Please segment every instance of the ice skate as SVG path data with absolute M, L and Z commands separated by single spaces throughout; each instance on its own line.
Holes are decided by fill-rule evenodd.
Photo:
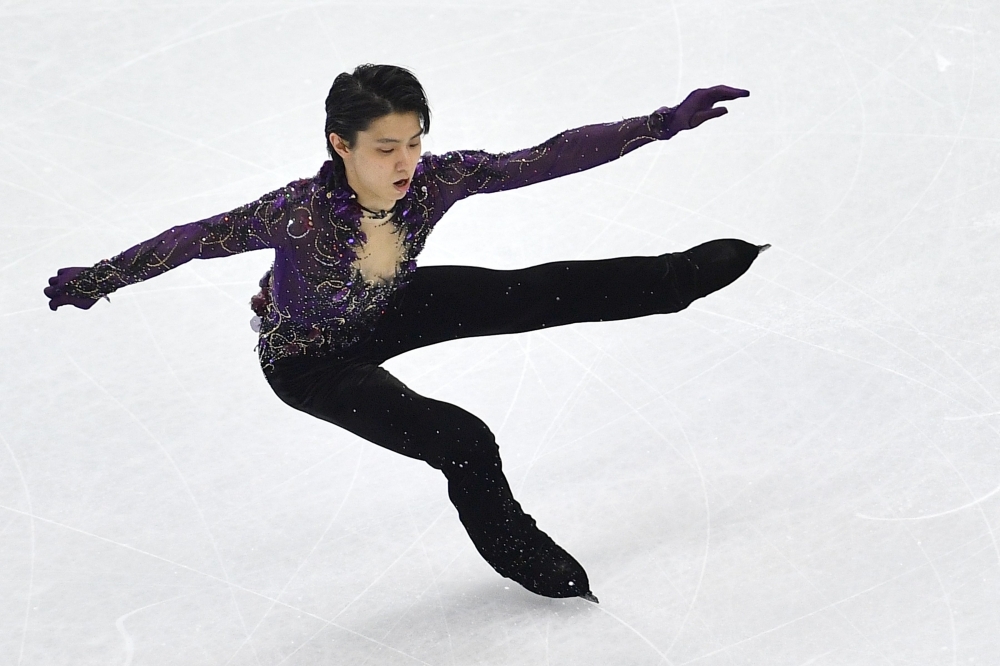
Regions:
M 472 538 L 479 552 L 499 574 L 516 582 L 533 593 L 553 598 L 582 597 L 596 603 L 596 597 L 591 593 L 588 577 L 582 565 L 544 532 L 537 528 L 533 519 L 526 514 L 522 514 L 526 519 L 518 529 L 487 538 Z
M 769 248 L 769 244 L 758 246 L 739 239 L 717 239 L 699 245 L 682 252 L 677 252 L 660 255 L 666 259 L 668 267 L 665 278 L 669 289 L 676 293 L 675 300 L 686 305 L 715 292 L 729 285 L 745 273 L 761 252 Z
M 506 479 L 498 465 L 487 472 L 449 479 L 449 495 L 458 510 L 460 519 L 481 556 L 501 575 L 518 583 L 530 591 L 543 596 L 561 598 L 591 595 L 587 574 L 580 564 L 536 525 L 536 521 L 524 511 L 512 494 Z

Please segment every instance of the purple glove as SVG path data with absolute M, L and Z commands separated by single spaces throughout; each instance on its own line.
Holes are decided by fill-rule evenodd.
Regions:
M 54 311 L 62 305 L 71 305 L 86 310 L 93 306 L 99 299 L 75 296 L 64 293 L 66 284 L 78 276 L 81 271 L 85 270 L 84 266 L 58 269 L 56 276 L 49 279 L 49 286 L 44 289 L 44 295 L 50 299 L 49 304 L 50 309 Z
M 719 102 L 732 100 L 750 95 L 750 91 L 722 85 L 704 89 L 698 89 L 690 93 L 681 104 L 676 107 L 670 123 L 669 129 L 671 134 L 681 131 L 695 128 L 707 120 L 725 115 L 728 111 L 725 107 L 713 108 L 713 105 Z

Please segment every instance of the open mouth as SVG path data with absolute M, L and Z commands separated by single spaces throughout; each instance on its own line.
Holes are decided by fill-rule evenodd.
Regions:
M 393 184 L 396 189 L 402 191 L 406 191 L 410 183 L 410 178 L 405 178 L 395 181 Z

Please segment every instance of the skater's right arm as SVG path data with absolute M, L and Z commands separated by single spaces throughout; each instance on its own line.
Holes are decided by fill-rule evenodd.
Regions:
M 151 278 L 195 258 L 205 259 L 225 256 L 274 246 L 285 215 L 287 188 L 281 188 L 252 203 L 240 207 L 234 210 L 191 223 L 174 227 L 121 253 L 110 259 L 105 259 L 90 267 L 76 267 L 60 269 L 44 290 L 52 311 L 65 304 L 87 310 L 98 300 L 124 286 Z

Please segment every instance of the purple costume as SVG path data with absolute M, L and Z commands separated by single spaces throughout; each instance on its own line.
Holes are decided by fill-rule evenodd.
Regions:
M 337 183 L 332 162 L 326 162 L 315 177 L 295 181 L 233 211 L 170 229 L 84 271 L 65 285 L 67 295 L 96 299 L 127 285 L 143 281 L 195 258 L 206 259 L 266 248 L 275 249 L 275 262 L 264 287 L 269 296 L 259 329 L 259 356 L 262 367 L 269 368 L 279 359 L 308 352 L 321 354 L 346 349 L 368 335 L 396 289 L 406 287 L 416 267 L 415 261 L 435 224 L 455 202 L 470 195 L 513 189 L 588 169 L 616 159 L 646 143 L 671 137 L 678 131 L 670 126 L 675 108 L 662 107 L 651 115 L 564 131 L 536 147 L 509 153 L 493 154 L 482 151 L 453 151 L 440 156 L 425 154 L 417 166 L 409 191 L 398 203 L 393 223 L 403 240 L 403 255 L 393 280 L 366 282 L 353 264 L 358 246 L 367 240 L 360 228 L 361 209 L 346 182 Z
M 365 280 L 357 252 L 368 242 L 361 228 L 362 208 L 333 162 L 326 162 L 314 178 L 299 180 L 232 211 L 169 230 L 91 268 L 62 268 L 45 289 L 52 309 L 68 304 L 85 308 L 120 287 L 142 281 L 195 258 L 209 258 L 266 248 L 275 249 L 275 260 L 252 304 L 261 318 L 259 352 L 263 373 L 277 396 L 292 407 L 335 424 L 382 447 L 429 464 L 447 477 L 449 496 L 478 551 L 495 570 L 536 593 L 552 597 L 581 597 L 595 601 L 584 567 L 541 530 L 512 495 L 493 433 L 484 422 L 458 406 L 417 394 L 381 366 L 383 362 L 409 350 L 464 337 L 516 333 L 586 321 L 608 321 L 675 312 L 737 280 L 765 247 L 737 239 L 716 239 L 684 251 L 654 256 L 549 263 L 508 272 L 468 266 L 416 267 L 415 261 L 435 224 L 456 201 L 473 194 L 512 189 L 588 169 L 613 160 L 651 141 L 667 138 L 727 112 L 714 103 L 749 95 L 745 90 L 719 86 L 694 91 L 678 107 L 660 109 L 648 116 L 565 131 L 536 147 L 502 155 L 473 151 L 422 156 L 408 191 L 397 203 L 390 219 L 401 247 L 395 270 L 380 263 L 377 273 L 388 278 Z

